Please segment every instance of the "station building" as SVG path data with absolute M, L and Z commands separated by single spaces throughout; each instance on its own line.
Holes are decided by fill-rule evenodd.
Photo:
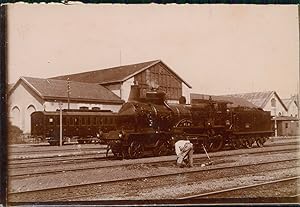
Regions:
M 30 115 L 35 111 L 53 111 L 58 110 L 61 104 L 62 109 L 67 109 L 69 104 L 69 109 L 108 109 L 116 112 L 121 108 L 122 104 L 128 100 L 132 85 L 138 84 L 141 89 L 141 97 L 145 96 L 146 91 L 153 87 L 158 87 L 167 93 L 167 102 L 178 103 L 181 96 L 186 98 L 187 103 L 190 103 L 190 94 L 191 86 L 180 77 L 168 66 L 160 60 L 146 62 L 110 68 L 60 76 L 46 79 L 29 77 L 21 77 L 8 92 L 8 105 L 9 119 L 12 124 L 20 128 L 24 134 L 30 134 Z
M 287 112 L 287 108 L 279 96 L 275 91 L 267 91 L 265 92 L 255 92 L 249 93 L 231 94 L 227 96 L 229 96 L 242 98 L 252 103 L 258 107 L 263 109 L 265 111 L 270 111 L 272 116 L 282 116 L 286 115 Z

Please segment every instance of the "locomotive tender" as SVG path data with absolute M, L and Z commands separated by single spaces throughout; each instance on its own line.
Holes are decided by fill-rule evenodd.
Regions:
M 69 110 L 65 109 L 62 112 L 62 118 L 63 142 L 67 142 L 67 138 L 76 138 L 79 144 L 86 143 L 90 143 L 94 141 L 98 141 L 97 134 L 99 134 L 99 131 L 103 134 L 111 130 L 115 129 L 115 113 L 109 110 L 89 110 L 73 109 Z M 39 137 L 42 139 L 47 139 L 50 145 L 59 145 L 60 135 L 60 111 L 36 111 L 31 114 L 31 135 L 34 137 Z
M 232 107 L 228 106 L 230 102 L 223 101 L 203 100 L 196 104 L 186 105 L 183 96 L 179 104 L 167 104 L 165 100 L 165 92 L 153 91 L 147 92 L 146 98 L 139 98 L 140 93 L 138 86 L 132 86 L 131 92 L 132 98 L 122 106 L 118 113 L 118 117 L 116 121 L 116 130 L 110 131 L 106 137 L 103 137 L 103 142 L 107 144 L 111 149 L 114 155 L 118 157 L 137 158 L 142 157 L 145 151 L 152 151 L 155 156 L 165 155 L 173 151 L 173 145 L 176 140 L 183 139 L 187 139 L 192 142 L 196 151 L 200 151 L 204 147 L 210 151 L 216 151 L 220 150 L 227 144 L 236 149 L 243 147 L 251 148 L 255 141 L 260 148 L 264 143 L 273 133 L 270 113 L 257 108 Z

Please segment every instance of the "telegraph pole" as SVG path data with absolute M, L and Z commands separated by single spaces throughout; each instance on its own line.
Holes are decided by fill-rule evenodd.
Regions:
M 277 119 L 276 110 L 276 105 L 274 108 L 274 117 L 275 131 L 275 136 L 276 138 L 278 134 L 277 131 L 277 121 L 276 117 Z
M 68 109 L 70 109 L 70 82 L 68 77 L 67 80 L 67 88 L 68 102 Z
M 62 102 L 59 102 L 60 116 L 60 146 L 62 146 L 62 140 L 63 136 L 62 131 Z

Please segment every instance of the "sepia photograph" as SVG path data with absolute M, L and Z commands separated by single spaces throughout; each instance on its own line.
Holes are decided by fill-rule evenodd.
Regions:
M 299 203 L 300 192 L 299 153 L 300 148 L 299 111 L 299 14 L 299 5 L 211 4 L 87 4 L 74 1 L 65 1 L 61 3 L 22 3 L 8 4 L 6 8 L 7 55 L 7 201 L 9 205 L 94 204 L 108 205 L 155 204 L 250 204 Z

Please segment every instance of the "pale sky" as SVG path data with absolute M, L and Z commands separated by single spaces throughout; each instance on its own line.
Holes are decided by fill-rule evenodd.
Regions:
M 45 78 L 61 75 L 88 71 L 111 67 L 120 65 L 120 52 L 122 65 L 160 59 L 173 69 L 176 73 L 192 86 L 192 92 L 217 95 L 224 94 L 276 90 L 281 98 L 285 98 L 297 92 L 299 64 L 298 10 L 296 5 L 175 5 L 146 5 L 74 4 L 70 5 L 44 4 L 24 4 L 18 3 L 9 6 L 8 13 L 9 47 L 8 82 L 12 83 L 17 81 L 20 76 L 25 76 Z

